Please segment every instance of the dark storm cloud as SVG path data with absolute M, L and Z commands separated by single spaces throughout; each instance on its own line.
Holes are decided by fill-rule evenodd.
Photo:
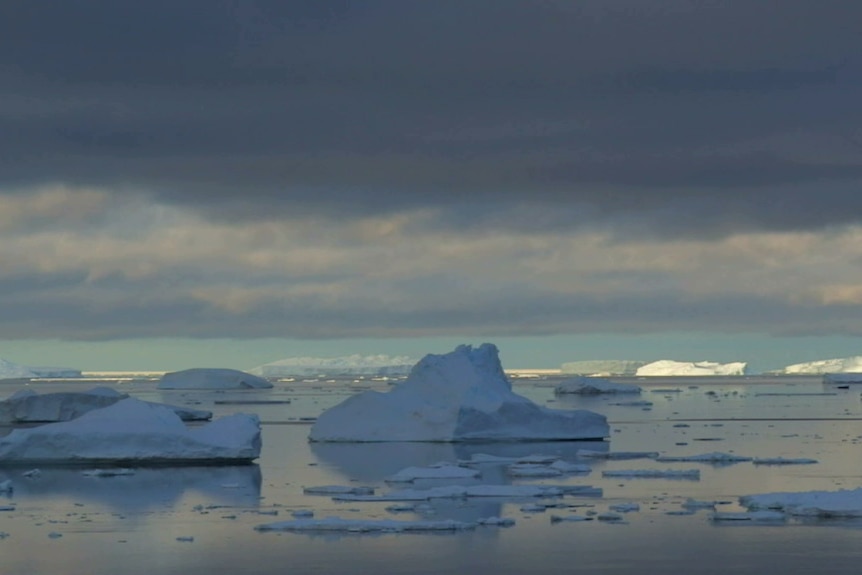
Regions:
M 95 185 L 199 208 L 218 218 L 276 218 L 313 213 L 342 217 L 424 207 L 438 207 L 444 220 L 503 225 L 567 227 L 586 219 L 669 233 L 720 235 L 737 229 L 806 229 L 857 221 L 862 213 L 862 43 L 858 31 L 862 6 L 847 1 L 723 2 L 685 0 L 506 1 L 205 1 L 29 0 L 0 4 L 0 187 L 19 190 L 42 183 Z M 542 217 L 518 219 L 525 207 Z

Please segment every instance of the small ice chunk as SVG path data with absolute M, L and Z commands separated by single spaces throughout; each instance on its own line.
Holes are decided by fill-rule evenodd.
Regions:
M 477 523 L 480 525 L 490 526 L 509 527 L 515 525 L 515 520 L 510 518 L 503 518 L 496 516 L 479 519 Z
M 680 456 L 661 456 L 655 459 L 660 462 L 694 462 L 717 463 L 732 463 L 753 461 L 751 457 L 738 456 L 733 454 L 721 452 L 710 452 L 696 455 Z
M 0 493 L 12 493 L 14 490 L 13 485 L 11 480 L 5 480 L 0 483 Z
M 774 457 L 770 458 L 756 458 L 753 460 L 753 464 L 758 465 L 794 465 L 817 464 L 819 460 L 806 458 L 795 458 Z
M 681 504 L 683 508 L 688 509 L 715 509 L 716 503 L 715 501 L 701 501 L 690 498 L 688 498 Z
M 194 537 L 192 536 L 178 536 L 177 538 L 176 536 L 176 541 L 181 542 L 194 542 Z
M 567 515 L 565 516 L 551 515 L 550 518 L 551 523 L 568 522 L 577 522 L 592 521 L 594 517 L 579 515 Z
M 23 477 L 32 478 L 36 478 L 40 477 L 42 473 L 40 469 L 36 468 L 23 472 L 22 475 Z
M 323 485 L 325 486 L 315 486 L 303 488 L 303 493 L 307 495 L 325 495 L 329 496 L 334 495 L 374 495 L 374 487 L 360 486 Z
M 588 473 L 592 470 L 590 466 L 585 464 L 572 463 L 561 460 L 557 460 L 549 466 L 552 468 L 560 471 L 563 473 Z
M 632 502 L 613 504 L 609 506 L 609 509 L 613 511 L 622 513 L 635 512 L 640 511 L 640 507 L 638 503 Z
M 309 518 L 314 516 L 314 512 L 312 510 L 302 509 L 300 510 L 296 510 L 291 513 L 292 517 L 297 518 Z
M 623 451 L 614 452 L 579 449 L 577 452 L 577 456 L 581 458 L 607 459 L 610 460 L 620 460 L 639 459 L 644 458 L 653 459 L 659 456 L 658 452 Z
M 506 472 L 509 476 L 516 477 L 552 477 L 561 476 L 563 472 L 550 466 L 533 464 L 513 464 L 506 467 Z
M 711 515 L 712 521 L 740 521 L 763 522 L 768 522 L 785 521 L 785 514 L 777 511 L 762 510 L 764 511 L 736 512 L 717 512 Z
M 806 516 L 826 518 L 845 517 L 862 517 L 862 487 L 851 490 L 795 492 L 778 492 L 744 496 L 739 499 L 740 504 L 752 511 L 767 509 L 782 511 L 795 516 Z
M 582 376 L 565 380 L 558 385 L 553 391 L 557 394 L 572 394 L 587 395 L 610 394 L 637 394 L 641 393 L 641 389 L 638 385 L 619 383 L 613 382 L 605 378 L 597 377 L 586 377 Z
M 126 476 L 135 474 L 135 470 L 128 468 L 105 468 L 101 469 L 95 469 L 82 471 L 82 475 L 89 477 L 103 477 Z
M 479 470 L 459 466 L 448 463 L 439 463 L 428 467 L 409 467 L 401 470 L 395 474 L 390 476 L 385 479 L 386 482 L 395 483 L 407 483 L 412 482 L 418 479 L 456 479 L 473 478 L 480 474 Z

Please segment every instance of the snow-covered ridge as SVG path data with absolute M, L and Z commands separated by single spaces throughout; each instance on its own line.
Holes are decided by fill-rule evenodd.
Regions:
M 671 360 L 660 360 L 645 365 L 637 369 L 636 376 L 738 376 L 745 375 L 747 367 L 747 362 L 720 363 L 707 361 L 693 362 L 683 362 Z
M 320 375 L 360 375 L 383 376 L 403 376 L 408 374 L 418 360 L 407 356 L 369 355 L 365 356 L 357 354 L 345 356 L 328 358 L 316 357 L 297 357 L 287 358 L 255 367 L 249 370 L 250 373 L 264 377 L 310 376 Z

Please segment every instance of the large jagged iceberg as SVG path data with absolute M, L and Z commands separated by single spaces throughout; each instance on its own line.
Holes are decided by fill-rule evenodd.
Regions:
M 526 398 L 514 393 L 500 363 L 496 346 L 484 344 L 476 348 L 464 345 L 445 355 L 429 354 L 415 365 L 407 379 L 386 393 L 368 391 L 351 397 L 322 414 L 311 429 L 309 440 L 323 442 L 381 442 L 404 441 L 446 442 L 479 441 L 526 441 L 604 439 L 610 433 L 605 416 L 585 410 L 553 410 L 538 405 Z
M 747 363 L 743 362 L 720 363 L 707 361 L 695 362 L 682 362 L 671 360 L 659 360 L 643 366 L 637 369 L 636 376 L 741 376 L 746 374 Z
M 259 420 L 255 415 L 234 414 L 199 427 L 187 427 L 171 409 L 132 398 L 126 398 L 107 407 L 91 411 L 71 421 L 53 423 L 26 429 L 16 429 L 0 440 L 0 465 L 58 465 L 103 463 L 131 465 L 164 464 L 248 463 L 259 457 L 261 445 Z
M 256 389 L 273 387 L 272 383 L 260 377 L 239 370 L 220 368 L 193 368 L 180 371 L 165 373 L 158 384 L 158 389 L 166 390 L 187 389 Z
M 259 366 L 251 369 L 250 373 L 265 377 L 316 376 L 355 376 L 359 375 L 372 376 L 403 376 L 408 374 L 416 360 L 407 356 L 372 355 L 366 356 L 355 354 L 346 356 L 330 358 L 310 357 L 299 357 L 287 358 Z
M 106 407 L 130 396 L 107 387 L 97 387 L 83 392 L 60 392 L 39 394 L 31 389 L 21 390 L 0 402 L 0 424 L 40 423 L 66 421 L 75 419 L 92 410 Z M 164 405 L 172 410 L 184 421 L 197 421 L 210 419 L 213 414 L 209 411 L 193 409 L 179 406 Z

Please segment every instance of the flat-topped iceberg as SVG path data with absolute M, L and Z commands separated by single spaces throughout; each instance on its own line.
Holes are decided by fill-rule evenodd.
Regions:
M 359 375 L 372 376 L 403 376 L 408 374 L 416 360 L 407 356 L 371 355 L 366 356 L 356 354 L 345 356 L 328 358 L 314 357 L 299 357 L 287 358 L 252 368 L 249 372 L 264 377 L 319 376 L 355 376 Z
M 643 366 L 637 369 L 636 376 L 741 376 L 746 374 L 747 363 L 743 362 L 720 363 L 707 361 L 693 362 L 683 362 L 671 360 L 659 360 Z
M 60 392 L 39 394 L 31 389 L 20 390 L 9 397 L 0 401 L 0 424 L 43 423 L 73 420 L 90 411 L 106 407 L 130 396 L 107 387 L 96 387 L 82 392 Z M 210 419 L 213 414 L 209 411 L 192 409 L 179 406 L 164 405 L 173 410 L 183 421 L 198 421 Z
M 476 348 L 464 344 L 448 354 L 439 355 L 429 354 L 414 366 L 407 379 L 386 392 L 368 391 L 351 397 L 320 415 L 310 432 L 309 440 L 325 442 L 383 442 L 406 441 L 445 442 L 480 441 L 522 441 L 604 439 L 610 434 L 605 416 L 585 410 L 554 410 L 540 406 L 513 392 L 500 363 L 496 346 L 484 344 Z
M 587 360 L 583 361 L 568 362 L 561 364 L 560 370 L 562 374 L 568 374 L 590 376 L 632 376 L 636 374 L 637 370 L 648 362 L 644 361 L 626 360 Z
M 800 363 L 789 365 L 775 373 L 792 375 L 795 374 L 820 374 L 835 373 L 862 372 L 862 356 L 854 356 L 845 358 L 836 358 Z
M 222 368 L 192 368 L 187 370 L 165 373 L 158 384 L 158 389 L 166 390 L 185 389 L 256 389 L 273 387 L 272 383 L 260 377 L 238 370 Z
M 0 379 L 27 379 L 37 377 L 37 374 L 24 366 L 16 364 L 4 359 L 0 358 Z
M 554 390 L 556 394 L 574 394 L 587 395 L 610 394 L 637 394 L 641 393 L 641 388 L 637 385 L 613 382 L 605 378 L 597 377 L 576 377 L 562 381 Z
M 187 428 L 177 414 L 168 407 L 152 404 L 132 398 L 125 398 L 107 407 L 88 412 L 73 420 L 24 429 L 16 429 L 0 440 L 0 466 L 16 464 L 55 464 L 60 465 L 92 463 L 137 464 L 248 463 L 259 456 L 261 445 L 259 420 L 255 415 L 234 414 L 199 427 Z

